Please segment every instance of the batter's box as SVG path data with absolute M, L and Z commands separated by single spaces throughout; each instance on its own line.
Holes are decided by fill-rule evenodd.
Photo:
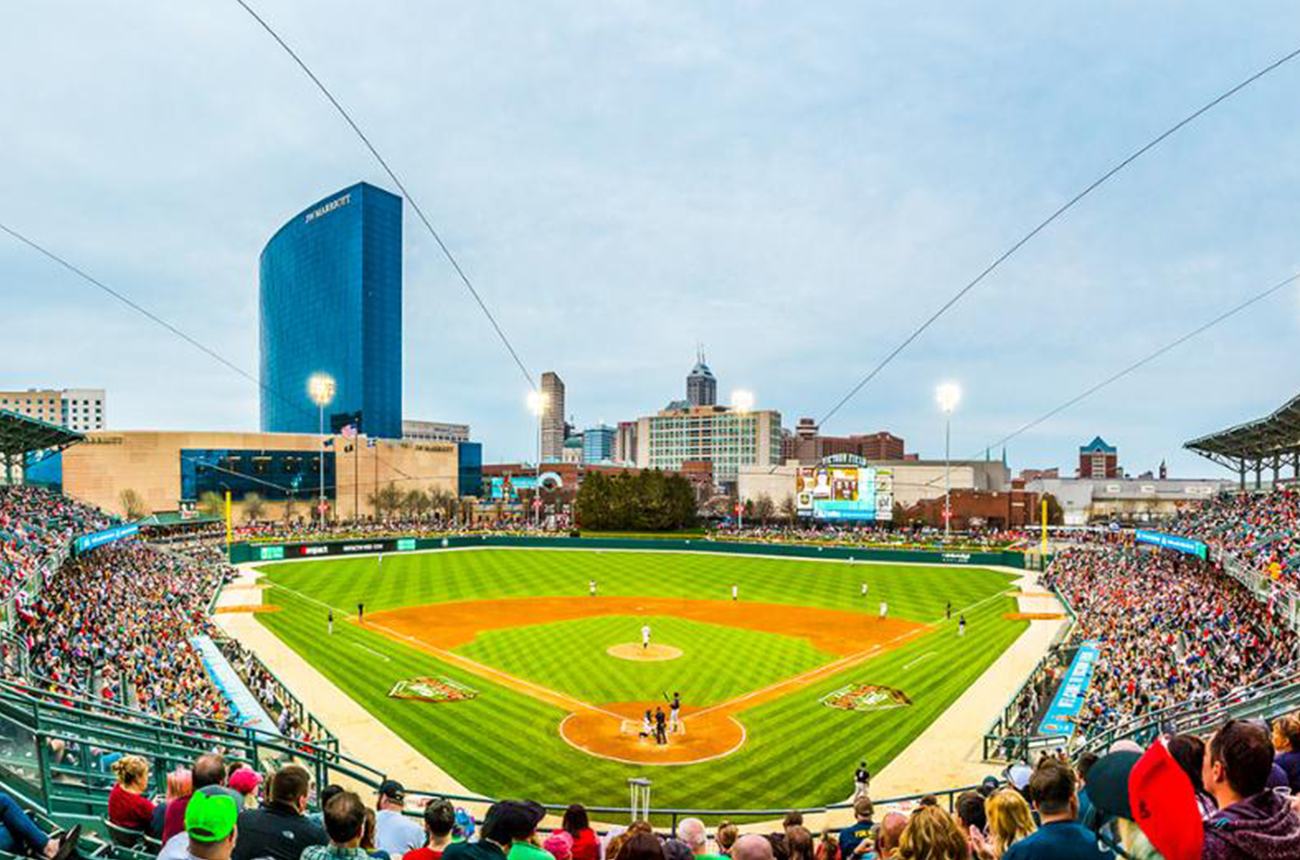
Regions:
M 620 735 L 629 736 L 639 736 L 643 733 L 644 726 L 643 722 L 639 720 L 631 720 L 623 719 L 620 725 Z M 670 729 L 667 732 L 669 737 L 677 736 L 686 734 L 685 723 L 680 721 L 675 731 Z M 653 742 L 654 733 L 652 728 L 650 733 L 644 737 Z

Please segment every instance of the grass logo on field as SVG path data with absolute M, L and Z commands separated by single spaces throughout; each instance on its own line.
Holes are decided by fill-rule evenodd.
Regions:
M 462 701 L 477 697 L 478 691 L 443 676 L 426 676 L 397 682 L 390 691 L 388 695 L 393 698 L 406 699 L 436 703 Z
M 900 690 L 888 687 L 866 684 L 851 684 L 840 688 L 822 697 L 819 701 L 828 707 L 844 710 L 861 711 L 877 711 L 909 706 L 911 702 L 910 698 Z

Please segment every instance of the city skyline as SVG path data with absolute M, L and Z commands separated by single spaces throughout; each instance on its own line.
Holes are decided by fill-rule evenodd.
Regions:
M 291 4 L 267 12 L 356 113 L 444 234 L 534 374 L 554 368 L 565 380 L 579 425 L 632 420 L 678 398 L 697 343 L 705 343 L 722 402 L 739 387 L 786 419 L 819 418 L 914 326 L 1025 229 L 1159 129 L 1284 51 L 1290 6 L 1264 3 L 1255 17 L 1204 4 L 1179 12 L 1127 9 L 1119 32 L 1104 11 L 946 10 L 925 18 L 840 5 L 783 16 L 665 6 L 650 18 L 629 9 L 441 10 L 431 30 L 424 11 L 358 10 L 339 4 Z M 5 221 L 257 375 L 257 251 L 302 204 L 359 180 L 389 186 L 354 139 L 242 14 L 151 4 L 115 11 L 54 3 L 17 10 L 13 65 L 42 71 L 37 86 L 13 76 L 0 87 L 16 123 L 3 142 Z M 1288 67 L 1202 118 L 1058 223 L 947 316 L 823 428 L 835 436 L 889 430 L 929 457 L 943 449 L 933 386 L 951 377 L 967 393 L 953 418 L 953 455 L 971 455 L 1090 385 L 1296 269 L 1290 227 L 1300 216 L 1288 144 L 1300 123 L 1281 108 L 1300 73 Z M 114 399 L 111 427 L 212 430 L 256 428 L 258 387 L 5 236 L 0 240 L 13 358 L 0 375 L 0 389 L 91 384 Z M 1124 452 L 1122 466 L 1136 474 L 1167 460 L 1172 475 L 1226 475 L 1180 447 L 1185 440 L 1267 414 L 1300 391 L 1300 373 L 1290 366 L 1300 302 L 1290 289 L 1009 444 L 1012 467 L 1069 467 L 1080 445 L 1099 434 Z M 526 457 L 537 445 L 524 382 L 426 235 L 405 220 L 404 417 L 470 423 L 493 461 Z M 109 26 L 126 33 L 126 52 L 97 38 Z M 1156 47 L 1141 36 L 1157 26 L 1169 37 Z M 433 49 L 406 33 L 437 32 Z M 60 145 L 94 136 L 95 147 Z

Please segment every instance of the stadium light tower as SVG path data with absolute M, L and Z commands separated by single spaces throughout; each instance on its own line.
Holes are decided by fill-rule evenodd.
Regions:
M 960 387 L 955 383 L 941 383 L 936 390 L 936 399 L 945 416 L 945 502 L 944 509 L 945 541 L 950 537 L 951 525 L 950 482 L 950 440 L 951 418 L 952 413 L 960 401 L 961 395 Z
M 753 407 L 755 400 L 753 393 L 746 390 L 737 390 L 732 392 L 731 397 L 731 404 L 734 409 L 743 412 L 749 412 Z
M 329 375 L 325 373 L 315 373 L 308 379 L 308 389 L 310 397 L 318 405 L 319 434 L 324 436 L 323 414 L 325 406 L 331 402 L 335 394 L 336 387 L 335 380 Z M 324 469 L 323 464 L 324 444 L 322 439 L 321 447 L 318 452 L 319 493 L 317 510 L 322 526 L 324 522 Z
M 529 410 L 537 417 L 537 441 L 536 486 L 534 492 L 535 525 L 540 527 L 540 496 L 541 488 L 540 483 L 542 448 L 543 420 L 547 407 L 548 397 L 540 391 L 534 390 L 528 393 L 527 400 Z

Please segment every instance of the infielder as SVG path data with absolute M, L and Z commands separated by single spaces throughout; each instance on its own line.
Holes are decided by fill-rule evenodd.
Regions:
M 643 650 L 648 649 L 651 637 L 651 628 L 647 623 L 641 628 L 641 632 L 643 643 Z
M 861 594 L 864 599 L 868 596 L 868 582 L 861 582 Z
M 738 584 L 732 584 L 731 591 L 731 599 L 735 602 L 738 598 Z
M 333 628 L 334 620 L 332 610 L 331 608 L 328 613 L 328 631 L 331 636 L 333 633 Z
M 589 583 L 589 590 L 591 598 L 597 596 L 597 584 L 596 580 L 592 579 Z
M 883 621 L 887 618 L 888 607 L 887 602 L 882 600 L 879 607 L 879 619 Z
M 964 614 L 963 613 L 959 618 L 958 636 L 964 636 L 965 629 L 966 625 Z

